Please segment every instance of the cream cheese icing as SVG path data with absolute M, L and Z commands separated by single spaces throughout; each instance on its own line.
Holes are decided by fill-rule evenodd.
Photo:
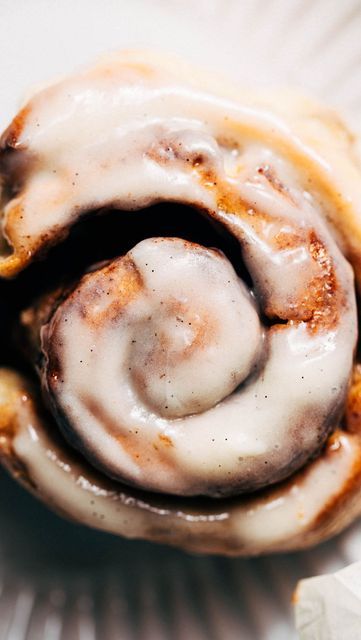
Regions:
M 355 332 L 355 309 L 350 301 L 350 309 L 343 312 L 343 325 L 311 332 L 306 323 L 273 326 L 266 334 L 265 343 L 255 305 L 226 259 L 213 251 L 179 240 L 145 239 L 121 259 L 91 273 L 59 307 L 42 332 L 42 349 L 46 357 L 44 368 L 45 384 L 67 433 L 108 474 L 147 489 L 183 495 L 201 494 L 220 495 L 254 489 L 281 479 L 302 465 L 320 446 L 330 429 L 335 426 L 344 401 L 351 370 Z
M 52 427 L 46 423 L 37 404 L 37 399 L 26 380 L 10 371 L 0 369 L 0 401 L 1 415 L 10 410 L 13 414 L 14 437 L 7 441 L 12 447 L 14 458 L 6 457 L 6 464 L 28 488 L 62 514 L 92 527 L 130 538 L 146 538 L 173 545 L 178 545 L 190 551 L 231 555 L 251 555 L 275 551 L 284 551 L 312 545 L 321 539 L 335 534 L 360 514 L 361 505 L 360 501 L 361 473 L 360 463 L 361 447 L 360 434 L 335 433 L 324 452 L 303 471 L 276 487 L 246 499 L 185 501 L 176 497 L 133 492 L 130 488 L 110 480 L 95 470 L 56 439 Z M 1 428 L 2 440 L 7 438 Z
M 39 255 L 67 235 L 72 225 L 86 214 L 111 209 L 135 211 L 163 201 L 189 204 L 228 231 L 239 243 L 239 264 L 232 264 L 218 251 L 176 238 L 149 238 L 138 244 L 125 255 L 92 270 L 55 304 L 49 300 L 46 320 L 33 311 L 41 352 L 41 374 L 45 399 L 70 443 L 107 476 L 144 490 L 180 496 L 236 496 L 231 528 L 207 532 L 217 539 L 228 536 L 225 546 L 238 552 L 281 548 L 287 537 L 297 546 L 310 538 L 323 501 L 332 501 L 337 492 L 334 483 L 311 504 L 304 528 L 295 526 L 296 510 L 305 514 L 313 477 L 330 481 L 330 439 L 324 452 L 319 452 L 329 435 L 340 426 L 349 387 L 357 337 L 357 322 L 353 272 L 358 285 L 361 277 L 360 172 L 353 151 L 353 140 L 334 114 L 305 99 L 243 94 L 180 64 L 131 52 L 111 57 L 91 69 L 47 87 L 33 97 L 2 136 L 0 159 L 3 207 L 0 276 L 15 276 Z M 47 445 L 30 445 L 50 436 L 31 439 L 20 419 L 13 451 L 50 496 L 51 492 L 38 463 Z M 358 455 L 358 436 L 339 431 L 339 455 L 333 457 L 342 487 L 349 487 Z M 240 496 L 289 478 L 268 497 Z M 68 513 L 76 509 L 59 490 L 51 499 Z M 176 517 L 179 536 L 187 535 L 187 548 L 198 548 L 194 529 L 185 533 Z M 252 284 L 250 289 L 236 274 L 241 261 L 247 268 Z M 293 474 L 317 454 L 320 460 L 308 464 L 300 481 Z M 266 512 L 270 521 L 269 538 L 261 539 L 258 528 L 265 532 Z M 141 525 L 139 535 L 158 537 Z M 83 507 L 84 521 L 95 523 Z M 117 531 L 131 536 L 127 529 L 116 526 Z

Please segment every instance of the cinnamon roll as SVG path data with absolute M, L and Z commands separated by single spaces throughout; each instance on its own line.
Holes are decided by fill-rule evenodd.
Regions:
M 128 537 L 141 537 L 201 552 L 248 555 L 306 547 L 337 533 L 361 513 L 361 375 L 356 354 L 358 331 L 356 293 L 361 281 L 361 173 L 354 139 L 334 113 L 300 96 L 243 93 L 182 64 L 146 53 L 115 54 L 94 67 L 41 90 L 22 109 L 1 137 L 2 215 L 0 275 L 3 279 L 3 302 L 12 299 L 24 361 L 0 371 L 0 449 L 2 462 L 23 484 L 60 513 L 88 525 Z M 102 220 L 102 236 L 92 236 L 98 251 L 89 259 L 90 230 L 93 220 Z M 176 218 L 180 233 L 169 233 L 155 222 L 161 206 L 170 227 Z M 187 206 L 208 230 L 203 238 L 180 205 Z M 57 278 L 47 278 L 49 264 L 56 265 Z M 134 243 L 128 241 L 140 220 Z M 113 251 L 104 249 L 109 237 Z

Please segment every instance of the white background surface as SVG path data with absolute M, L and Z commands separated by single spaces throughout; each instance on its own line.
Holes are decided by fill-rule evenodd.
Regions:
M 145 543 L 131 542 L 88 530 L 57 519 L 1 473 L 0 482 L 0 640 L 115 640 L 119 639 L 176 640 L 289 640 L 293 639 L 290 596 L 298 578 L 336 569 L 361 558 L 361 527 L 356 525 L 337 539 L 310 552 L 255 560 L 234 560 L 194 557 Z M 65 73 L 105 52 L 126 47 L 148 47 L 176 53 L 247 85 L 293 85 L 308 90 L 342 109 L 358 129 L 361 109 L 361 1 L 347 0 L 212 0 L 0 0 L 0 130 L 7 125 L 28 88 Z

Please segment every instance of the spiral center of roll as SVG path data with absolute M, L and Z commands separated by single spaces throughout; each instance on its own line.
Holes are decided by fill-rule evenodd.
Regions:
M 141 405 L 147 411 L 164 418 L 177 418 L 206 411 L 224 399 L 252 373 L 260 351 L 262 331 L 256 307 L 252 297 L 225 256 L 220 252 L 181 239 L 145 239 L 125 256 L 86 276 L 77 288 L 58 308 L 49 326 L 47 336 L 49 360 L 47 373 L 57 400 L 65 407 L 67 420 L 85 425 L 94 411 L 106 421 L 106 407 L 114 407 L 111 430 L 121 429 L 121 408 L 117 419 L 117 406 L 121 407 L 132 398 L 134 410 Z M 62 364 L 61 381 L 57 371 L 51 371 L 53 362 Z M 69 390 L 72 396 L 76 388 L 77 403 L 68 402 Z M 74 417 L 75 406 L 83 407 Z
M 154 239 L 142 242 L 129 254 L 141 275 L 145 296 L 133 307 L 140 319 L 134 325 L 129 360 L 132 364 L 130 372 L 144 401 L 161 416 L 178 417 L 205 411 L 231 393 L 250 373 L 257 359 L 261 336 L 260 324 L 253 300 L 228 261 L 220 252 L 179 240 L 160 240 Z

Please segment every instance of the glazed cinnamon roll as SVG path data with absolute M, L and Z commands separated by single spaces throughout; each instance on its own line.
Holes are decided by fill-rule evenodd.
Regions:
M 246 555 L 301 548 L 318 542 L 341 530 L 361 512 L 361 375 L 356 355 L 358 333 L 356 291 L 361 279 L 361 173 L 352 136 L 333 113 L 299 96 L 266 96 L 239 92 L 178 63 L 147 54 L 123 53 L 40 91 L 22 109 L 1 137 L 2 229 L 0 276 L 11 280 L 4 288 L 3 300 L 16 291 L 15 315 L 24 361 L 0 372 L 0 445 L 3 464 L 26 486 L 60 513 L 91 526 L 129 537 L 142 537 L 202 552 Z M 160 206 L 170 228 L 177 218 L 177 234 L 156 223 Z M 93 220 L 101 220 L 102 237 L 94 235 Z M 97 251 L 89 260 L 91 227 Z M 56 265 L 56 278 L 47 278 L 49 264 Z M 134 243 L 128 230 L 140 220 Z M 194 212 L 190 218 L 180 204 Z

